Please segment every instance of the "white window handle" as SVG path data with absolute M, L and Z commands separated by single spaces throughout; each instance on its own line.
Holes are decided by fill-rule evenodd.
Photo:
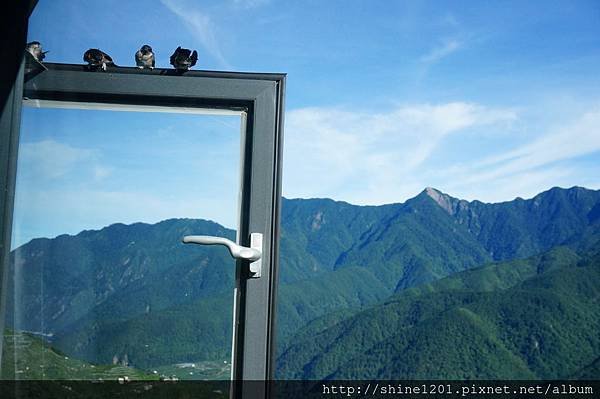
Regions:
M 260 277 L 261 270 L 262 244 L 262 233 L 251 233 L 251 247 L 247 247 L 241 246 L 228 239 L 221 237 L 198 235 L 183 236 L 183 243 L 191 243 L 205 245 L 223 245 L 227 247 L 232 257 L 236 259 L 246 260 L 250 261 L 250 270 L 252 277 L 256 278 Z

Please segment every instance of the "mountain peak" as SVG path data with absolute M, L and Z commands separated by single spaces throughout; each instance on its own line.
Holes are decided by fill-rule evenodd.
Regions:
M 423 191 L 424 195 L 425 194 L 433 200 L 443 209 L 449 214 L 452 215 L 454 214 L 454 202 L 456 202 L 456 199 L 432 187 L 426 187 Z
M 433 187 L 429 187 L 428 185 L 423 191 L 430 196 L 435 195 L 443 195 L 443 193 L 439 190 Z

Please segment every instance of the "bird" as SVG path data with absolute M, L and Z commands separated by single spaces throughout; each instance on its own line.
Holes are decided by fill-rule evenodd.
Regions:
M 137 67 L 141 69 L 146 68 L 153 69 L 155 66 L 155 56 L 152 49 L 149 45 L 143 45 L 135 54 L 135 59 Z
M 89 49 L 84 53 L 83 60 L 88 63 L 88 68 L 91 70 L 96 70 L 100 69 L 103 71 L 107 71 L 107 65 L 115 65 L 112 59 L 109 55 L 98 49 Z
M 197 61 L 198 56 L 196 50 L 193 51 L 179 47 L 178 46 L 170 58 L 170 64 L 174 66 L 175 69 L 184 71 L 195 65 Z
M 34 41 L 27 43 L 26 48 L 26 49 L 38 62 L 42 62 L 45 57 L 45 55 L 48 51 L 44 52 L 42 51 L 42 47 L 40 42 L 36 41 Z

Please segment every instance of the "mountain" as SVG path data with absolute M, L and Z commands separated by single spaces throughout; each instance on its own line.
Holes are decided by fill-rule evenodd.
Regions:
M 381 282 L 398 290 L 435 279 L 491 261 L 506 260 L 530 256 L 566 243 L 580 241 L 591 224 L 600 219 L 600 192 L 578 187 L 568 189 L 554 188 L 527 200 L 520 199 L 496 204 L 459 200 L 432 188 L 427 188 L 417 196 L 404 203 L 374 207 L 353 205 L 321 199 L 305 200 L 285 200 L 282 213 L 282 282 L 289 282 L 299 278 L 309 278 L 320 273 L 353 266 L 369 268 Z
M 287 355 L 301 337 L 313 337 L 316 331 L 329 331 L 340 323 L 377 307 L 391 295 L 412 295 L 413 289 L 429 289 L 434 284 L 464 284 L 444 278 L 502 262 L 531 262 L 523 259 L 541 254 L 560 246 L 577 256 L 600 243 L 600 192 L 576 187 L 569 189 L 552 189 L 529 200 L 518 199 L 498 204 L 459 200 L 430 187 L 404 203 L 376 206 L 358 206 L 326 199 L 283 199 L 279 295 L 278 300 L 278 333 L 282 375 L 293 375 Z M 225 248 L 182 245 L 179 240 L 188 233 L 235 237 L 235 232 L 211 221 L 191 219 L 173 219 L 154 224 L 112 225 L 100 230 L 49 239 L 36 239 L 16 249 L 11 256 L 15 279 L 10 286 L 8 324 L 16 329 L 51 334 L 52 344 L 64 352 L 90 362 L 105 363 L 126 358 L 135 367 L 147 368 L 188 361 L 228 361 L 231 332 L 231 305 L 234 265 Z M 481 280 L 481 284 L 506 289 L 522 279 L 518 268 L 508 267 Z M 475 286 L 463 288 L 475 296 Z M 19 303 L 18 312 L 13 313 L 14 303 Z
M 147 369 L 180 363 L 194 363 L 202 361 L 213 361 L 228 362 L 231 357 L 232 318 L 233 296 L 229 293 L 223 293 L 215 296 L 173 306 L 159 311 L 132 316 L 126 320 L 112 320 L 109 315 L 99 318 L 90 318 L 77 325 L 54 336 L 52 342 L 53 346 L 78 358 L 103 364 L 109 363 L 114 359 L 121 361 L 127 358 L 127 363 L 136 367 Z
M 586 366 L 579 370 L 571 376 L 572 379 L 591 380 L 597 380 L 600 373 L 600 356 L 590 364 Z
M 360 239 L 340 255 L 336 262 L 335 270 L 351 266 L 357 266 L 371 270 L 390 290 L 398 290 L 426 282 L 491 261 L 492 258 L 466 227 L 461 225 L 425 192 L 408 201 L 391 215 L 381 219 L 361 235 Z
M 4 343 L 0 379 L 5 380 L 25 379 L 32 380 L 71 380 L 92 379 L 115 380 L 120 377 L 127 377 L 137 380 L 158 380 L 159 376 L 121 365 L 97 365 L 84 362 L 70 357 L 51 348 L 40 338 L 28 333 L 20 333 L 8 330 L 4 331 Z
M 349 265 L 378 265 L 377 273 L 383 278 L 395 283 L 398 290 L 429 281 L 491 261 L 506 260 L 530 256 L 569 242 L 578 242 L 590 227 L 592 211 L 600 199 L 599 192 L 575 187 L 568 190 L 554 188 L 529 200 L 516 199 L 510 202 L 495 204 L 485 204 L 478 201 L 469 202 L 456 199 L 431 188 L 426 189 L 416 197 L 408 201 L 390 217 L 382 219 L 362 235 L 360 240 L 339 258 L 336 267 Z
M 141 223 L 129 225 L 115 224 L 98 231 L 85 231 L 75 236 L 62 235 L 53 239 L 35 239 L 13 251 L 11 264 L 14 280 L 9 282 L 9 293 L 15 293 L 15 284 L 18 288 L 19 313 L 12 314 L 14 295 L 8 295 L 8 319 L 10 324 L 21 330 L 37 331 L 52 334 L 69 328 L 73 324 L 80 324 L 83 319 L 109 317 L 112 321 L 165 308 L 194 298 L 207 297 L 233 288 L 234 264 L 226 249 L 220 247 L 188 246 L 181 244 L 181 238 L 188 234 L 205 234 L 235 238 L 235 232 L 210 221 L 186 219 L 171 219 L 152 225 Z
M 528 200 L 517 199 L 513 201 L 496 204 L 459 200 L 430 188 L 404 203 L 375 207 L 361 207 L 325 200 L 285 200 L 282 215 L 282 228 L 281 273 L 288 272 L 304 259 L 292 255 L 307 253 L 324 253 L 331 245 L 340 248 L 338 256 L 318 257 L 306 255 L 305 274 L 316 268 L 315 277 L 297 283 L 280 285 L 278 320 L 280 341 L 287 342 L 298 327 L 338 309 L 364 307 L 404 289 L 429 282 L 494 261 L 523 258 L 537 254 L 559 245 L 569 245 L 575 248 L 585 248 L 599 245 L 600 229 L 600 192 L 577 187 L 569 189 L 554 188 Z M 303 238 L 293 251 L 286 251 L 289 226 L 299 229 Z M 332 204 L 338 204 L 343 211 L 343 217 L 338 217 Z M 335 231 L 340 231 L 339 237 L 346 237 L 343 246 Z M 314 263 L 320 259 L 329 259 L 327 263 Z M 332 271 L 319 273 L 319 269 Z
M 389 218 L 401 208 L 403 204 L 395 204 L 379 206 L 358 206 L 339 201 L 335 201 L 328 199 L 295 199 L 289 200 L 284 198 L 281 217 L 281 235 L 280 252 L 283 254 L 280 259 L 281 268 L 280 283 L 287 283 L 314 277 L 321 274 L 333 271 L 340 255 L 351 247 L 355 243 L 380 220 Z
M 579 241 L 586 228 L 597 221 L 600 208 L 598 204 L 598 192 L 579 187 L 574 187 L 567 190 L 555 187 L 528 200 L 518 198 L 513 201 L 494 204 L 485 204 L 478 201 L 469 202 L 452 198 L 439 192 L 431 198 L 439 197 L 438 204 L 446 203 L 448 213 L 460 224 L 466 227 L 486 249 L 495 260 L 504 260 L 529 256 L 571 241 Z
M 568 378 L 574 375 L 588 376 L 590 371 L 597 367 L 600 350 L 600 258 L 598 254 L 581 257 L 568 248 L 558 247 L 546 253 L 523 260 L 498 263 L 460 273 L 421 287 L 406 290 L 391 297 L 382 303 L 341 319 L 337 317 L 328 327 L 317 326 L 302 330 L 291 340 L 292 344 L 278 358 L 278 378 L 333 379 L 534 379 Z

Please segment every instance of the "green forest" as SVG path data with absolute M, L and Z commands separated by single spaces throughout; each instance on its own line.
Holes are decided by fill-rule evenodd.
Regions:
M 491 204 L 457 199 L 429 187 L 407 202 L 380 206 L 358 206 L 326 199 L 283 199 L 277 325 L 277 379 L 589 379 L 598 377 L 600 360 L 600 192 L 576 187 L 568 189 L 554 188 L 530 199 Z M 10 281 L 2 372 L 3 379 L 110 379 L 125 373 L 135 379 L 155 379 L 166 374 L 187 379 L 229 379 L 234 266 L 225 248 L 183 246 L 179 239 L 188 233 L 235 237 L 235 232 L 214 222 L 197 219 L 171 219 L 155 224 L 114 224 L 103 229 L 34 240 L 12 251 Z

